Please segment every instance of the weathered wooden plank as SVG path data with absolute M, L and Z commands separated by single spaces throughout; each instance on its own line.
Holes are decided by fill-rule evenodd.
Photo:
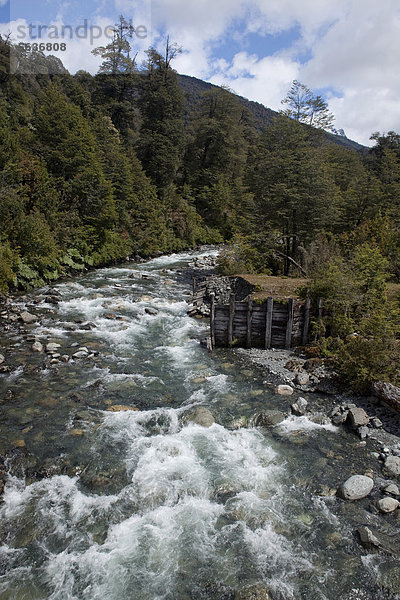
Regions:
M 268 349 L 271 347 L 272 321 L 273 311 L 274 306 L 274 302 L 272 297 L 267 298 L 266 316 L 265 339 L 265 348 Z
M 265 315 L 266 309 L 266 303 L 261 304 L 257 304 L 253 303 L 253 314 L 257 314 L 259 313 Z
M 303 343 L 307 323 L 306 324 L 307 309 L 310 313 L 310 304 L 293 299 L 279 301 L 271 298 L 261 304 L 257 303 L 250 297 L 244 302 L 235 302 L 235 296 L 231 293 L 229 305 L 216 305 L 214 300 L 214 306 L 213 325 L 215 341 L 217 345 L 249 347 L 276 347 L 285 348 Z M 319 315 L 322 315 L 322 307 L 320 307 Z M 210 313 L 210 322 L 213 317 Z
M 250 296 L 248 300 L 247 317 L 247 327 L 246 346 L 247 348 L 251 348 L 252 329 L 253 305 L 253 298 Z
M 306 301 L 304 309 L 304 318 L 302 336 L 302 345 L 306 345 L 308 341 L 309 336 L 310 314 L 310 310 L 311 302 L 309 298 Z
M 242 311 L 247 311 L 247 308 L 248 304 L 246 300 L 246 302 L 242 302 L 242 301 L 240 302 L 235 302 L 235 311 L 240 312 L 238 311 L 244 310 Z
M 215 312 L 215 319 L 216 323 L 220 323 L 223 324 L 228 323 L 229 319 L 229 313 L 225 314 L 218 313 L 216 309 Z
M 230 297 L 229 312 L 228 333 L 228 345 L 232 345 L 233 339 L 233 321 L 235 313 L 235 294 L 231 294 Z
M 215 345 L 215 294 L 211 292 L 210 297 L 210 319 L 211 339 L 210 341 L 211 345 L 211 351 Z
M 218 320 L 224 321 L 228 321 L 229 319 L 229 311 L 222 311 L 216 307 L 215 310 L 215 315 L 216 321 L 220 321 Z
M 289 299 L 287 309 L 288 313 L 287 322 L 286 332 L 285 343 L 285 348 L 290 350 L 292 338 L 293 316 L 294 299 Z

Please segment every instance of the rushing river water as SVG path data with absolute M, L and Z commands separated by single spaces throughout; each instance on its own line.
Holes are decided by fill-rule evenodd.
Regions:
M 258 412 L 278 405 L 279 400 L 263 382 L 262 374 L 245 365 L 227 349 L 209 354 L 200 343 L 208 323 L 187 317 L 190 284 L 176 273 L 198 252 L 155 259 L 142 265 L 103 269 L 55 286 L 62 295 L 59 305 L 36 304 L 42 321 L 31 332 L 39 339 L 60 343 L 59 355 L 72 354 L 84 345 L 95 356 L 43 368 L 44 354 L 35 354 L 18 334 L 2 341 L 16 368 L 0 380 L 3 403 L 1 453 L 20 445 L 8 458 L 10 473 L 0 509 L 0 599 L 19 600 L 165 600 L 266 598 L 266 589 L 272 599 L 337 600 L 399 598 L 390 592 L 393 581 L 400 578 L 397 562 L 389 555 L 371 555 L 358 544 L 355 528 L 381 520 L 370 508 L 368 500 L 348 504 L 317 490 L 337 486 L 363 459 L 357 438 L 330 425 L 319 425 L 306 418 L 289 418 L 272 431 L 240 426 Z M 211 410 L 217 422 L 208 429 L 185 420 L 185 414 L 198 404 Z M 81 327 L 89 321 L 96 325 L 90 330 Z M 344 461 L 348 472 L 340 473 Z

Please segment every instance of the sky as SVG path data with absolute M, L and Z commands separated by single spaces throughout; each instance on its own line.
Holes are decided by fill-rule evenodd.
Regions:
M 372 132 L 400 131 L 400 0 L 4 0 L 0 0 L 0 33 L 11 31 L 15 43 L 40 41 L 50 43 L 65 41 L 67 50 L 52 53 L 59 57 L 72 74 L 81 68 L 95 74 L 102 59 L 90 53 L 94 47 L 108 43 L 109 29 L 121 13 L 137 27 L 137 33 L 132 40 L 133 47 L 143 59 L 145 49 L 151 45 L 161 50 L 167 34 L 184 49 L 173 65 L 178 72 L 228 87 L 238 94 L 275 110 L 283 109 L 281 102 L 295 79 L 324 97 L 335 118 L 334 127 L 343 129 L 348 137 L 366 145 L 372 145 L 369 139 Z M 66 29 L 64 39 L 60 38 L 63 26 L 71 26 L 71 30 Z M 42 24 L 42 37 L 37 40 L 38 26 Z

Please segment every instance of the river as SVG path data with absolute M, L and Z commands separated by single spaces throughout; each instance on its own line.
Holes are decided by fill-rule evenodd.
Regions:
M 351 504 L 318 490 L 336 486 L 344 476 L 339 471 L 345 461 L 348 473 L 368 465 L 356 436 L 329 424 L 318 424 L 307 418 L 289 418 L 273 430 L 244 426 L 255 414 L 280 402 L 269 386 L 264 385 L 262 373 L 242 363 L 231 351 L 222 349 L 210 354 L 200 343 L 207 330 L 207 321 L 187 317 L 190 282 L 179 273 L 199 251 L 154 259 L 146 263 L 97 270 L 55 286 L 62 300 L 56 305 L 41 300 L 41 290 L 32 294 L 41 320 L 30 333 L 41 341 L 58 343 L 61 357 L 87 347 L 89 357 L 49 365 L 44 353 L 33 353 L 23 336 L 12 333 L 1 341 L 15 369 L 0 377 L 2 408 L 0 452 L 6 453 L 10 472 L 0 508 L 0 599 L 5 600 L 222 600 L 263 599 L 282 600 L 375 600 L 399 598 L 399 563 L 390 555 L 369 553 L 359 545 L 355 532 L 358 526 L 377 524 L 380 517 L 367 499 Z M 216 419 L 212 427 L 202 427 L 184 418 L 196 405 L 208 408 Z

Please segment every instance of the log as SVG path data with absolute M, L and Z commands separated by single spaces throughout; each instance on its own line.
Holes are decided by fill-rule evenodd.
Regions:
M 373 394 L 386 403 L 399 413 L 400 411 L 400 388 L 393 385 L 393 384 L 382 382 L 375 382 L 372 386 L 372 390 Z
M 228 345 L 231 346 L 233 342 L 233 323 L 235 312 L 235 294 L 231 294 L 230 297 L 229 312 L 228 333 Z
M 253 298 L 250 296 L 248 300 L 247 319 L 247 329 L 246 346 L 247 348 L 251 348 L 252 328 L 252 318 L 253 312 L 252 314 L 253 304 Z
M 211 351 L 215 345 L 215 294 L 211 292 L 210 296 L 211 300 L 210 309 L 210 319 L 211 339 Z
M 307 277 L 307 273 L 302 266 L 289 256 L 279 251 L 275 250 L 276 255 L 277 254 L 286 260 L 287 260 L 292 263 L 295 267 L 299 269 L 302 274 L 306 277 Z
M 307 344 L 309 335 L 310 315 L 310 310 L 311 302 L 309 298 L 308 298 L 305 305 L 304 310 L 304 319 L 302 337 L 302 344 L 303 346 Z
M 287 321 L 286 331 L 285 342 L 285 348 L 290 350 L 292 338 L 293 316 L 294 301 L 291 297 L 291 299 L 289 299 L 287 308 L 288 312 Z
M 272 296 L 267 299 L 266 313 L 266 317 L 265 338 L 265 348 L 268 349 L 271 347 L 272 329 L 272 321 L 274 302 Z

